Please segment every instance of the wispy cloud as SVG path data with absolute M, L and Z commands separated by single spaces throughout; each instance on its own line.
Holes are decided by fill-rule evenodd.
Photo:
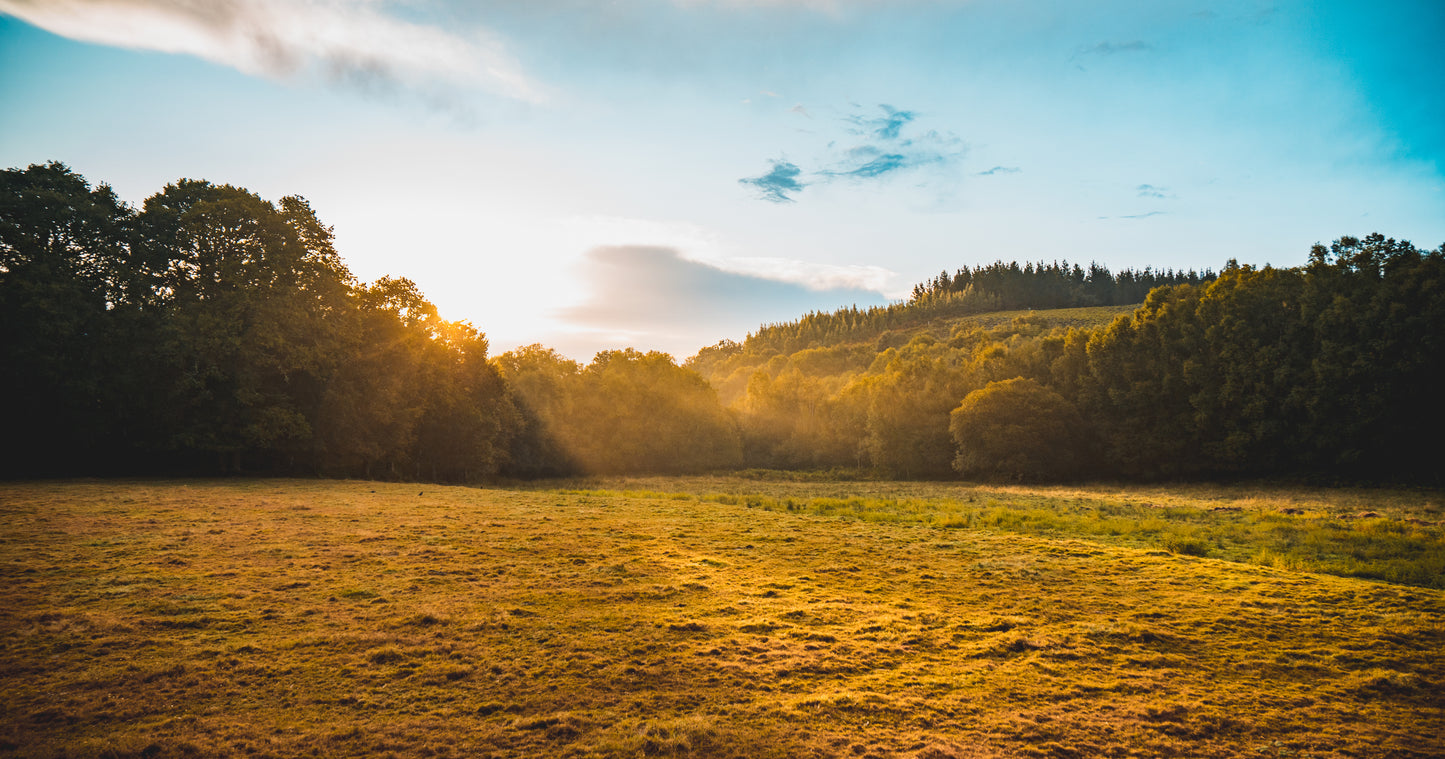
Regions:
M 280 78 L 315 75 L 333 83 L 356 86 L 369 91 L 400 87 L 421 89 L 435 100 L 437 90 L 456 87 L 475 88 L 510 99 L 536 103 L 546 99 L 545 88 L 526 74 L 499 38 L 480 28 L 465 32 L 417 23 L 386 13 L 383 5 L 370 0 L 43 0 L 0 0 L 0 11 L 58 35 L 98 44 L 195 56 L 253 75 Z
M 776 160 L 771 162 L 771 170 L 760 176 L 739 179 L 740 183 L 756 187 L 759 191 L 762 199 L 777 203 L 794 202 L 794 196 L 802 191 L 808 184 L 797 179 L 803 171 L 797 166 L 785 160 Z
M 1154 47 L 1150 43 L 1140 40 L 1135 40 L 1127 42 L 1119 43 L 1106 41 L 1090 46 L 1081 47 L 1075 52 L 1075 57 L 1090 55 L 1109 56 L 1121 53 L 1135 53 L 1151 51 Z
M 1116 219 L 1125 220 L 1137 220 L 1149 218 L 1161 215 L 1165 215 L 1166 212 L 1160 211 L 1153 211 L 1145 213 L 1132 215 L 1108 216 L 1096 217 L 1101 220 L 1112 220 Z
M 875 178 L 896 170 L 907 168 L 911 165 L 910 157 L 899 153 L 878 154 L 877 148 L 859 148 L 849 152 L 854 160 L 862 159 L 857 164 L 847 168 L 825 170 L 821 173 L 831 176 L 859 178 Z
M 673 4 L 684 7 L 703 6 L 711 5 L 746 10 L 758 8 L 801 8 L 823 13 L 827 15 L 836 15 L 851 7 L 865 7 L 881 5 L 888 0 L 672 0 Z
M 903 170 L 951 164 L 967 153 L 963 141 L 951 134 L 930 130 L 910 136 L 903 132 L 920 117 L 916 111 L 898 109 L 886 104 L 876 106 L 882 115 L 868 116 L 853 114 L 845 119 L 854 126 L 850 131 L 859 141 L 836 157 L 818 173 L 829 178 L 874 179 Z
M 985 171 L 977 172 L 976 176 L 989 176 L 1020 173 L 1023 169 L 1016 167 L 1008 167 L 999 165 Z
M 903 127 L 914 120 L 916 116 L 915 112 L 896 109 L 886 104 L 882 104 L 877 107 L 884 112 L 884 116 L 868 118 L 860 115 L 850 116 L 848 120 L 855 124 L 858 128 L 855 133 L 866 136 L 870 136 L 882 140 L 897 140 Z
M 879 179 L 903 171 L 930 166 L 946 166 L 960 159 L 967 152 L 964 143 L 955 136 L 932 130 L 913 136 L 904 135 L 905 129 L 918 118 L 918 113 L 882 104 L 874 112 L 849 114 L 842 118 L 847 136 L 843 141 L 848 147 L 839 149 L 837 140 L 830 142 L 825 156 L 819 160 L 821 167 L 808 173 L 805 181 L 803 168 L 788 161 L 773 161 L 771 170 L 764 175 L 738 180 L 761 190 L 759 198 L 773 202 L 789 202 L 808 185 L 843 180 L 867 181 Z
M 1168 188 L 1159 187 L 1148 184 L 1140 184 L 1136 189 L 1139 197 L 1159 199 L 1165 199 L 1171 197 L 1167 192 Z
M 974 0 L 671 0 L 672 4 L 686 8 L 691 7 L 711 6 L 748 11 L 759 9 L 777 9 L 786 10 L 801 9 L 815 12 L 832 17 L 841 17 L 849 12 L 881 8 L 888 9 L 911 6 L 932 7 L 964 6 Z

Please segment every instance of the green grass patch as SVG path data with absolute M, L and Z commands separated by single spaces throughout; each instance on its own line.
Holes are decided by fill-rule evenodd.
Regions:
M 794 495 L 806 491 L 811 483 L 761 482 L 751 477 L 730 478 L 674 478 L 659 481 L 697 490 L 571 489 L 562 492 L 632 498 L 695 498 L 707 502 L 876 523 L 891 522 L 919 523 L 942 529 L 973 529 L 1043 537 L 1088 539 L 1122 545 L 1163 549 L 1173 553 L 1432 588 L 1445 588 L 1445 532 L 1438 507 L 1439 492 L 1379 491 L 1370 502 L 1371 491 L 1327 491 L 1281 488 L 1231 496 L 1228 488 L 1187 487 L 1176 491 L 1144 489 L 1122 499 L 1117 488 L 998 488 L 903 482 L 895 487 L 910 496 L 855 495 L 851 497 Z M 1357 511 L 1362 500 L 1390 508 L 1391 516 Z M 857 483 L 858 491 L 887 491 L 890 483 Z M 715 492 L 721 481 L 736 489 L 732 492 Z

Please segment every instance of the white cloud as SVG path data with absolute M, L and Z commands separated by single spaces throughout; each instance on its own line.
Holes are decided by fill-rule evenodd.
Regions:
M 654 220 L 599 215 L 567 218 L 561 225 L 572 249 L 647 246 L 673 249 L 685 260 L 714 268 L 727 273 L 797 285 L 814 292 L 843 289 L 886 293 L 897 275 L 894 271 L 878 266 L 828 264 L 786 258 L 738 255 L 738 245 L 728 243 L 719 232 L 690 222 Z
M 736 257 L 709 262 L 721 270 L 764 279 L 797 284 L 815 292 L 844 289 L 849 290 L 862 290 L 883 293 L 887 291 L 890 283 L 897 277 L 896 273 L 883 267 L 867 265 L 838 265 L 769 257 Z
M 783 8 L 798 7 L 827 14 L 836 14 L 851 8 L 868 8 L 887 7 L 887 5 L 936 3 L 936 0 L 671 0 L 676 6 L 689 7 L 712 5 L 725 7 L 746 8 Z M 969 0 L 953 0 L 942 4 L 961 4 Z
M 460 33 L 406 21 L 386 14 L 375 1 L 359 0 L 0 0 L 0 11 L 56 34 L 82 41 L 136 49 L 191 55 L 256 75 L 279 78 L 308 74 L 365 86 L 384 85 L 474 87 L 515 100 L 536 103 L 547 99 L 543 86 L 532 80 L 506 51 L 500 39 L 483 30 Z
M 739 338 L 766 323 L 791 320 L 810 310 L 828 311 L 849 305 L 872 306 L 886 301 L 878 292 L 844 285 L 825 289 L 770 277 L 725 270 L 713 264 L 684 258 L 676 249 L 664 246 L 623 245 L 595 247 L 585 255 L 581 265 L 590 291 L 579 303 L 560 309 L 556 315 L 571 334 L 565 352 L 576 357 L 607 347 L 649 347 L 661 349 L 681 358 L 724 337 Z

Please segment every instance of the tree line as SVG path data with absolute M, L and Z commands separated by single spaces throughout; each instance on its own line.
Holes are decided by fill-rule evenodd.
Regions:
M 1198 285 L 1212 280 L 1215 275 L 1208 270 L 1201 274 L 1193 270 L 1175 272 L 1172 268 L 1156 272 L 1151 266 L 1138 271 L 1127 268 L 1116 274 L 1097 262 L 1091 262 L 1087 270 L 1077 264 L 1054 262 L 1025 263 L 997 261 L 991 264 L 959 268 L 951 275 L 944 271 L 932 280 L 914 285 L 911 299 L 913 303 L 933 299 L 972 295 L 981 307 L 996 311 L 1027 309 L 1051 309 L 1140 303 L 1153 288 L 1181 284 Z
M 0 473 L 7 475 L 262 472 L 470 482 L 502 473 L 562 473 L 583 465 L 609 471 L 663 470 L 729 464 L 736 458 L 736 430 L 703 381 L 662 354 L 606 353 L 557 382 L 574 403 L 559 409 L 526 392 L 537 382 L 508 361 L 492 362 L 484 335 L 465 322 L 443 320 L 410 280 L 391 277 L 361 283 L 348 271 L 333 246 L 332 233 L 299 196 L 269 202 L 242 188 L 192 180 L 177 181 L 132 209 L 105 184 L 95 187 L 59 162 L 0 172 L 0 393 L 8 405 Z M 551 461 L 541 452 L 579 441 L 593 444 Z M 559 443 L 542 440 L 551 428 L 569 433 Z M 690 416 L 674 409 L 704 409 Z
M 1438 483 L 1445 395 L 1435 391 L 1445 359 L 1445 247 L 1427 252 L 1377 234 L 1313 247 L 1308 265 L 1283 269 L 1228 264 L 1218 275 L 995 263 L 922 282 L 908 303 L 811 315 L 702 350 L 682 365 L 658 352 L 604 351 L 583 366 L 539 345 L 490 356 L 485 336 L 468 323 L 444 320 L 411 281 L 392 277 L 361 283 L 343 265 L 327 228 L 299 196 L 270 202 L 236 186 L 182 179 L 132 208 L 57 162 L 0 172 L 0 392 L 7 401 L 3 475 L 255 472 L 455 481 L 584 473 L 683 472 L 740 467 L 845 468 L 887 476 L 1022 479 L 1207 477 L 1291 474 Z M 1050 310 L 1052 304 L 1090 305 L 1131 296 L 1143 283 L 1152 287 L 1137 309 Z M 986 320 L 979 313 L 1030 307 L 1031 313 Z
M 915 285 L 908 301 L 863 309 L 853 306 L 829 312 L 811 312 L 792 322 L 766 324 L 739 344 L 727 341 L 704 351 L 789 353 L 815 345 L 874 338 L 891 331 L 904 330 L 937 320 L 991 312 L 1033 309 L 1054 309 L 1141 303 L 1149 291 L 1160 286 L 1208 283 L 1215 275 L 1210 271 L 1139 270 L 1125 269 L 1115 274 L 1101 264 L 1091 263 L 1088 269 L 1067 262 L 1025 263 L 999 261 L 992 264 L 958 268 L 952 276 L 945 270 L 933 279 Z
M 1058 318 L 1071 312 L 1038 311 L 991 327 L 975 319 L 928 319 L 874 340 L 812 344 L 790 352 L 757 345 L 720 343 L 690 361 L 719 387 L 738 415 L 747 464 L 762 467 L 866 467 L 894 477 L 949 477 L 1038 480 L 1095 477 L 1137 479 L 1295 475 L 1415 482 L 1441 481 L 1439 427 L 1445 420 L 1445 395 L 1436 390 L 1445 362 L 1445 245 L 1431 252 L 1376 234 L 1313 247 L 1307 266 L 1284 268 L 1227 265 L 1219 275 L 1154 288 L 1139 308 L 1092 326 L 1064 325 Z M 896 309 L 928 308 L 934 295 Z

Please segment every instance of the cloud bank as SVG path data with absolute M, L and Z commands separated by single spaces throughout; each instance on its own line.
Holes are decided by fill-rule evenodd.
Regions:
M 735 257 L 726 260 L 707 264 L 723 271 L 773 281 L 798 284 L 813 292 L 824 292 L 834 290 L 856 290 L 877 293 L 887 292 L 896 276 L 895 272 L 879 266 L 867 265 L 836 265 L 769 257 Z
M 534 103 L 546 100 L 545 92 L 506 51 L 500 40 L 480 29 L 466 34 L 408 21 L 385 13 L 374 0 L 43 0 L 0 0 L 0 11 L 63 37 L 113 46 L 195 56 L 252 75 L 281 78 L 316 74 L 331 82 L 373 89 L 401 86 L 426 89 L 453 87 L 475 88 L 510 99 Z
M 679 359 L 724 337 L 739 338 L 768 322 L 794 319 L 810 310 L 829 310 L 849 305 L 878 305 L 887 301 L 879 292 L 855 286 L 860 272 L 836 272 L 838 287 L 823 288 L 731 271 L 684 258 L 675 248 L 657 246 L 627 245 L 594 248 L 587 253 L 581 274 L 591 291 L 581 304 L 560 310 L 557 316 L 575 332 L 589 334 L 593 352 L 609 342 L 611 347 L 644 346 L 665 349 Z M 776 270 L 776 260 L 755 260 L 758 270 Z

